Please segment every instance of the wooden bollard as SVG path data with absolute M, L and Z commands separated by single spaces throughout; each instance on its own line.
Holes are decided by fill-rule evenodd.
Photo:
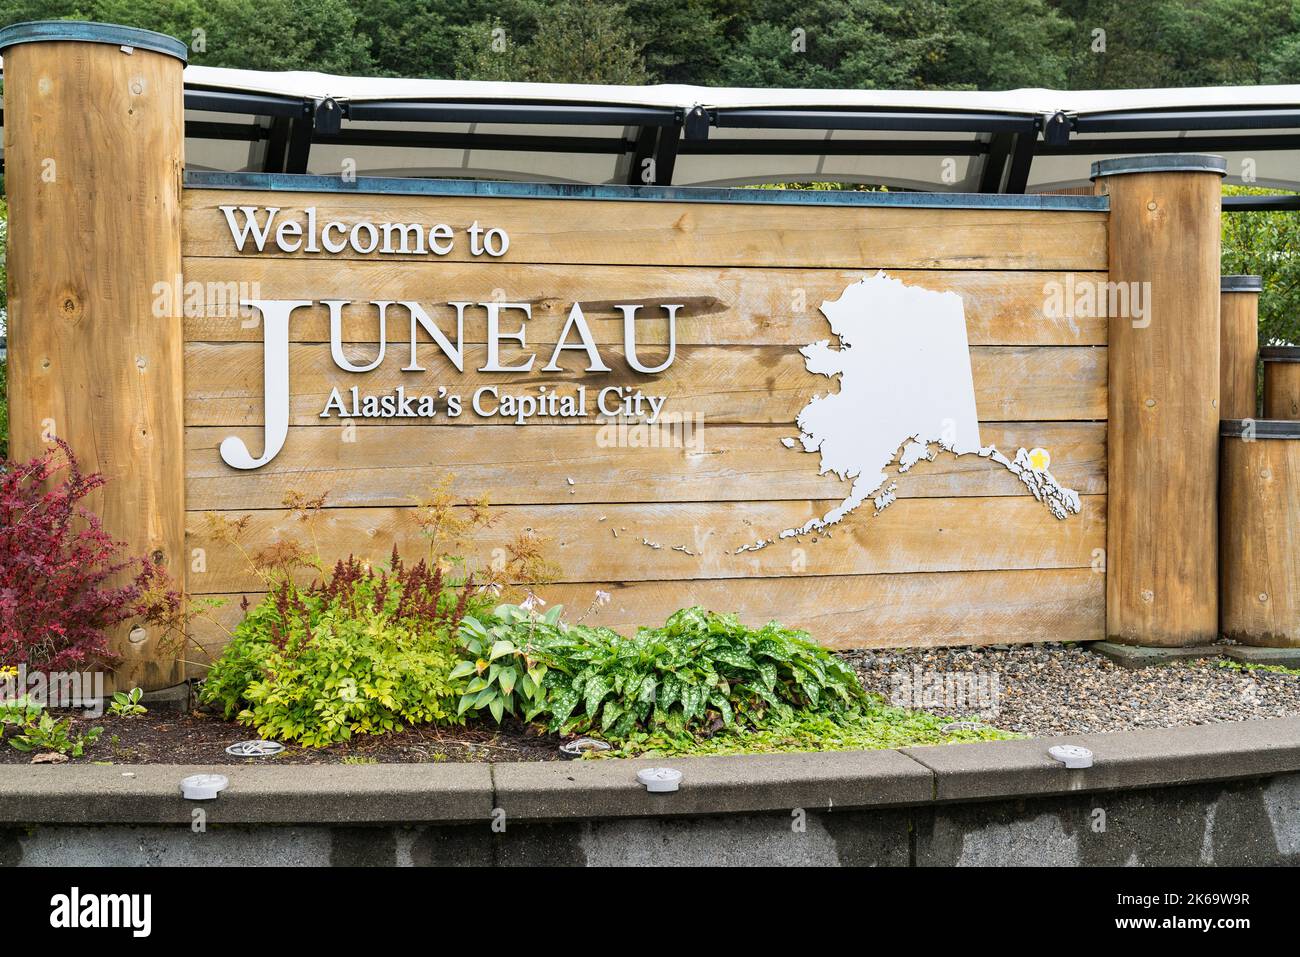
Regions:
M 1220 393 L 1221 418 L 1243 419 L 1256 418 L 1258 401 L 1257 374 L 1259 352 L 1258 339 L 1258 303 L 1262 285 L 1262 277 L 1247 275 L 1226 275 L 1221 277 Z
M 1262 348 L 1260 352 L 1263 363 L 1263 406 L 1265 419 L 1300 421 L 1300 346 L 1272 346 Z
M 1220 367 L 1220 184 L 1227 167 L 1222 157 L 1175 155 L 1099 161 L 1092 166 L 1097 191 L 1109 196 L 1109 280 L 1144 300 L 1143 314 L 1111 315 L 1108 328 L 1108 363 L 1107 636 L 1112 641 L 1138 645 L 1179 646 L 1207 643 L 1217 637 L 1217 499 Z
M 1244 644 L 1274 647 L 1300 647 L 1300 423 L 1264 419 L 1222 422 L 1221 507 L 1221 582 L 1222 628 L 1225 635 Z
M 187 48 L 177 40 L 145 30 L 73 21 L 21 23 L 0 31 L 4 65 L 4 159 L 10 222 L 8 269 L 11 454 L 18 461 L 42 454 L 56 437 L 67 440 L 85 472 L 102 472 L 107 484 L 87 503 L 129 554 L 160 561 L 178 584 L 184 584 L 183 341 L 179 297 L 159 296 L 181 277 L 181 181 L 183 166 L 183 70 Z M 111 684 L 117 688 L 161 688 L 181 680 L 180 663 L 160 651 L 154 630 L 129 624 L 110 636 L 111 649 L 122 658 Z

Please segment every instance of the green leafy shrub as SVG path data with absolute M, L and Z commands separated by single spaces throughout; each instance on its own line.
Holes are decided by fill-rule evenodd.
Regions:
M 10 745 L 21 752 L 55 752 L 77 758 L 84 754 L 85 749 L 93 745 L 102 733 L 103 729 L 99 727 L 92 728 L 83 735 L 74 734 L 71 730 L 71 719 L 66 718 L 58 720 L 48 713 L 41 713 L 36 720 L 28 723 L 22 731 L 10 739 Z
M 42 705 L 27 696 L 23 696 L 13 699 L 0 700 L 0 728 L 7 727 L 25 727 L 34 723 L 38 720 L 44 710 Z
M 17 750 L 24 752 L 55 752 L 73 757 L 81 757 L 86 749 L 98 739 L 103 729 L 98 727 L 92 728 L 83 735 L 74 734 L 71 730 L 71 718 L 56 719 L 46 711 L 43 705 L 27 696 L 21 696 L 16 698 L 0 700 L 0 733 L 5 728 L 16 728 L 16 732 L 9 738 L 9 744 Z
M 471 616 L 462 621 L 460 632 L 462 650 L 470 656 L 457 663 L 450 676 L 452 680 L 465 680 L 457 710 L 458 715 L 486 710 L 500 723 L 505 713 L 532 721 L 548 708 L 544 682 L 548 667 L 534 656 L 533 647 L 544 640 L 538 633 L 539 626 L 552 641 L 557 637 L 563 606 L 557 606 L 543 616 L 533 615 L 529 609 L 513 605 L 501 605 L 494 611 L 494 618 L 486 624 Z
M 147 714 L 147 708 L 139 703 L 144 695 L 142 689 L 137 687 L 128 692 L 119 691 L 114 693 L 108 707 L 108 711 L 112 716 L 125 718 Z
M 321 747 L 356 735 L 396 731 L 406 724 L 455 721 L 455 686 L 450 676 L 456 657 L 454 635 L 464 615 L 483 606 L 472 580 L 457 588 L 444 581 L 443 568 L 423 562 L 407 567 L 394 550 L 391 566 L 379 573 L 353 559 L 338 562 L 331 574 L 303 589 L 286 579 L 248 612 L 202 686 L 202 700 L 218 705 L 226 715 L 255 728 L 264 737 Z
M 758 629 L 747 628 L 733 615 L 716 614 L 697 607 L 676 611 L 661 628 L 640 630 L 630 639 L 608 629 L 564 624 L 557 608 L 542 616 L 519 606 L 498 607 L 492 625 L 466 621 L 461 637 L 478 648 L 452 673 L 482 675 L 496 664 L 498 677 L 506 667 L 535 681 L 540 665 L 544 702 L 531 697 L 522 715 L 545 718 L 549 731 L 596 732 L 615 742 L 641 730 L 681 736 L 727 728 L 756 728 L 773 718 L 798 713 L 836 715 L 861 707 L 868 700 L 852 670 L 827 650 L 810 641 L 806 633 L 785 629 L 773 622 Z M 473 711 L 491 703 L 501 689 L 488 681 L 462 708 Z

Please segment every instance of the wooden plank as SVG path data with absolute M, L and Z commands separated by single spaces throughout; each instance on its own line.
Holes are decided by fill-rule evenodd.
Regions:
M 699 268 L 535 265 L 507 263 L 354 262 L 343 268 L 330 261 L 230 258 L 186 258 L 183 287 L 176 295 L 186 301 L 186 339 L 192 341 L 261 341 L 262 329 L 255 311 L 251 322 L 237 311 L 240 298 L 368 301 L 372 299 L 419 302 L 446 333 L 455 334 L 455 311 L 447 302 L 500 300 L 530 303 L 529 342 L 554 344 L 559 338 L 572 304 L 579 301 L 598 344 L 622 343 L 624 333 L 618 303 L 644 303 L 637 341 L 649 345 L 667 342 L 660 304 L 683 304 L 676 326 L 677 341 L 684 345 L 802 345 L 828 337 L 830 330 L 818 307 L 825 300 L 837 300 L 848 285 L 877 270 Z M 1106 318 L 1050 318 L 1045 315 L 1045 282 L 1065 278 L 1039 272 L 896 270 L 890 276 L 934 291 L 953 291 L 963 297 L 969 341 L 973 345 L 1103 345 L 1106 341 Z M 325 342 L 330 338 L 328 309 L 320 305 L 295 311 L 289 333 L 294 342 Z M 350 342 L 374 342 L 378 336 L 375 308 L 357 304 L 343 309 L 343 339 Z M 410 342 L 410 318 L 405 309 L 394 308 L 389 315 L 388 338 L 394 346 Z M 466 310 L 465 343 L 485 342 L 483 309 Z M 1076 274 L 1075 283 L 1105 282 L 1105 273 Z
M 1083 496 L 1081 514 L 1059 521 L 1028 494 L 1017 497 L 900 500 L 874 517 L 868 504 L 826 534 L 781 541 L 756 551 L 734 554 L 737 548 L 824 514 L 840 501 L 504 506 L 495 510 L 496 522 L 477 536 L 465 553 L 471 564 L 485 565 L 516 536 L 528 530 L 545 540 L 548 558 L 560 567 L 559 581 L 630 581 L 738 578 L 737 591 L 755 588 L 754 578 L 802 573 L 832 575 L 1090 566 L 1104 542 L 1105 496 Z M 287 510 L 215 513 L 226 520 L 247 516 L 246 540 L 263 546 L 282 538 L 298 540 L 331 561 L 351 554 L 377 564 L 386 561 L 393 547 L 412 558 L 428 550 L 411 508 L 325 508 L 308 524 Z M 189 512 L 187 548 L 202 549 L 204 571 L 191 570 L 191 592 L 214 593 L 256 588 L 260 580 L 235 548 L 211 534 L 209 513 Z
M 300 427 L 292 429 L 283 452 L 269 464 L 253 472 L 236 472 L 221 461 L 217 449 L 227 435 L 239 435 L 251 449 L 262 441 L 259 428 L 190 428 L 186 433 L 187 499 L 191 511 L 280 508 L 288 492 L 328 493 L 329 506 L 404 506 L 442 476 L 453 476 L 452 491 L 464 499 L 486 494 L 494 504 L 551 504 L 605 502 L 807 500 L 845 494 L 848 485 L 832 475 L 818 475 L 819 456 L 783 447 L 779 440 L 792 432 L 788 426 L 720 426 L 663 433 L 647 429 L 618 431 L 617 426 L 535 426 L 509 431 L 482 426 L 433 431 L 365 424 L 346 434 L 337 427 Z M 1065 486 L 1083 494 L 1105 493 L 1105 424 L 1084 422 L 984 423 L 980 439 L 1013 457 L 1017 448 L 1045 447 L 1052 456 L 1051 473 Z M 977 456 L 940 454 L 933 462 L 922 461 L 897 479 L 899 498 L 1025 495 L 1024 483 L 1005 469 Z
M 806 372 L 803 358 L 794 348 L 771 346 L 678 346 L 675 363 L 664 373 L 652 377 L 630 372 L 619 348 L 601 350 L 605 362 L 613 371 L 601 374 L 585 372 L 586 353 L 565 352 L 559 359 L 560 373 L 480 373 L 470 367 L 483 357 L 466 354 L 466 373 L 460 373 L 440 354 L 420 352 L 427 373 L 402 372 L 407 358 L 399 351 L 366 375 L 344 373 L 333 362 L 327 345 L 290 345 L 291 425 L 320 425 L 320 416 L 334 387 L 344 392 L 354 384 L 368 394 L 384 395 L 402 384 L 413 393 L 435 394 L 441 385 L 466 399 L 462 416 L 390 420 L 400 425 L 511 423 L 515 420 L 476 415 L 468 400 L 479 387 L 498 386 L 502 393 L 536 393 L 540 386 L 566 397 L 586 386 L 589 415 L 595 417 L 596 392 L 605 387 L 624 386 L 670 397 L 664 411 L 680 415 L 703 416 L 706 423 L 792 423 L 813 395 L 835 390 L 830 379 Z M 970 351 L 978 414 L 985 421 L 1064 420 L 1102 420 L 1107 415 L 1107 360 L 1105 347 L 974 347 Z M 185 405 L 188 426 L 246 425 L 263 421 L 262 346 L 256 343 L 190 343 L 186 346 Z M 346 347 L 350 362 L 373 360 L 376 347 Z M 502 362 L 520 362 L 520 355 L 503 349 Z M 549 362 L 546 351 L 533 365 L 538 369 Z M 643 363 L 658 361 L 647 351 L 642 352 Z M 576 424 L 577 419 L 556 419 L 556 424 Z M 548 424 L 539 416 L 531 424 Z
M 305 223 L 307 207 L 316 207 L 318 224 L 339 220 L 348 229 L 357 222 L 421 224 L 426 230 L 443 223 L 454 229 L 455 247 L 446 260 L 472 260 L 466 230 L 473 223 L 506 230 L 511 242 L 500 262 L 693 266 L 795 266 L 853 268 L 873 264 L 888 268 L 1034 269 L 1105 270 L 1107 213 L 1039 210 L 824 207 L 813 209 L 734 204 L 402 196 L 364 193 L 355 195 L 209 190 L 184 192 L 183 251 L 186 256 L 224 257 L 239 255 L 220 206 L 279 207 L 279 217 Z M 338 255 L 247 251 L 253 257 L 356 259 L 377 257 L 413 262 L 419 257 L 372 253 L 364 257 L 348 248 Z
M 758 588 L 738 589 L 735 581 L 588 583 L 547 586 L 540 592 L 549 603 L 565 605 L 572 620 L 590 606 L 596 587 L 610 592 L 612 601 L 589 616 L 587 622 L 631 635 L 638 627 L 662 623 L 673 611 L 696 603 L 718 611 L 735 610 L 747 625 L 758 626 L 772 620 L 807 630 L 820 643 L 839 649 L 878 647 L 885 648 L 1096 640 L 1104 636 L 1104 575 L 1087 568 L 1003 571 L 773 578 Z M 217 655 L 242 617 L 239 593 L 217 596 L 226 602 L 197 621 L 192 637 L 209 655 Z M 207 654 L 191 654 L 195 666 L 207 661 Z M 252 591 L 246 596 L 255 604 L 261 593 Z

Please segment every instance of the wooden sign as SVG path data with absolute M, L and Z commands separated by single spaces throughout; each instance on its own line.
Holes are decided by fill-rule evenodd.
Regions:
M 183 276 L 197 305 L 185 314 L 187 548 L 205 552 L 207 570 L 190 587 L 231 598 L 258 586 L 244 563 L 207 532 L 206 512 L 251 518 L 255 541 L 293 532 L 286 493 L 327 491 L 322 548 L 382 562 L 393 542 L 418 550 L 414 497 L 446 474 L 465 497 L 487 494 L 502 518 L 478 545 L 481 561 L 524 528 L 542 536 L 562 574 L 545 598 L 585 608 L 597 588 L 613 595 L 600 620 L 627 631 L 692 602 L 736 610 L 753 622 L 777 616 L 838 644 L 918 643 L 1098 636 L 1105 579 L 1092 568 L 1105 536 L 1106 319 L 1045 314 L 1046 280 L 1068 274 L 1080 283 L 1105 279 L 1105 216 L 1094 199 L 971 202 L 967 208 L 893 206 L 888 195 L 848 197 L 845 207 L 745 202 L 745 193 L 705 194 L 696 202 L 643 202 L 628 189 L 597 200 L 558 199 L 548 187 L 516 188 L 519 198 L 443 195 L 417 183 L 384 183 L 379 193 L 228 190 L 192 175 L 183 210 Z M 207 290 L 241 290 L 242 311 L 227 296 L 212 310 Z M 495 228 L 499 255 L 473 241 Z M 286 245 L 273 237 L 292 223 Z
M 262 585 L 209 518 L 242 522 L 250 548 L 304 532 L 286 503 L 293 494 L 326 497 L 313 536 L 325 559 L 423 550 L 413 504 L 435 484 L 495 503 L 499 520 L 467 546 L 470 560 L 489 563 L 521 531 L 541 537 L 559 574 L 543 598 L 584 609 L 598 589 L 613 597 L 593 621 L 628 632 L 696 602 L 758 624 L 774 617 L 839 647 L 993 643 L 1104 638 L 1157 645 L 1203 640 L 1217 628 L 1215 487 L 1219 385 L 1218 177 L 1223 161 L 1198 156 L 1101 163 L 1097 196 L 1008 196 L 514 184 L 183 172 L 182 45 L 137 30 L 51 24 L 4 34 L 6 183 L 11 206 L 10 370 L 13 455 L 29 458 L 61 436 L 109 483 L 94 503 L 112 534 L 166 565 L 191 594 L 230 599 L 194 636 L 215 652 Z M 183 674 L 139 628 L 114 637 L 121 683 L 157 687 Z

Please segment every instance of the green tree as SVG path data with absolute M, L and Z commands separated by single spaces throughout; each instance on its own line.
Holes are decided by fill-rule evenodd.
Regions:
M 941 0 L 918 0 L 914 3 L 896 4 L 887 0 L 810 0 L 794 10 L 779 0 L 762 0 L 754 4 L 754 17 L 724 57 L 720 77 L 725 84 L 736 86 L 824 88 L 915 88 L 921 86 L 925 67 L 941 58 L 950 38 L 950 23 Z
M 190 46 L 190 62 L 203 65 L 265 70 L 314 70 L 347 74 L 372 72 L 367 40 L 359 31 L 356 14 L 350 0 L 80 0 L 0 0 L 0 23 L 6 24 L 37 19 L 85 19 L 149 29 L 181 39 Z
M 1279 53 L 1300 28 L 1294 4 L 1272 0 L 1152 0 L 1140 4 L 1125 0 L 1055 0 L 1055 8 L 1073 27 L 1067 48 L 1072 61 L 1069 74 L 1070 87 L 1099 89 L 1217 85 L 1247 85 L 1271 81 L 1280 68 Z
M 732 4 L 721 0 L 632 0 L 626 6 L 626 19 L 630 30 L 642 49 L 647 71 L 657 82 L 708 85 L 720 83 L 719 73 L 735 24 L 744 18 L 748 0 Z
M 641 84 L 650 80 L 638 43 L 628 26 L 625 7 L 596 0 L 565 0 L 552 6 L 533 8 L 532 20 L 511 31 L 500 18 L 487 19 L 462 33 L 459 45 L 458 76 L 467 79 L 568 83 Z
M 1242 274 L 1261 275 L 1264 287 L 1259 308 L 1260 343 L 1300 344 L 1300 219 L 1294 211 L 1260 212 L 1225 213 L 1222 218 L 1221 270 L 1223 274 Z M 1224 195 L 1240 195 L 1277 193 L 1274 189 L 1225 186 Z
M 933 62 L 922 64 L 922 77 L 927 87 L 1001 90 L 1028 87 L 1063 87 L 1067 82 L 1070 60 L 1066 45 L 1074 26 L 1043 0 L 949 0 L 945 5 L 949 23 L 946 43 L 941 54 Z

